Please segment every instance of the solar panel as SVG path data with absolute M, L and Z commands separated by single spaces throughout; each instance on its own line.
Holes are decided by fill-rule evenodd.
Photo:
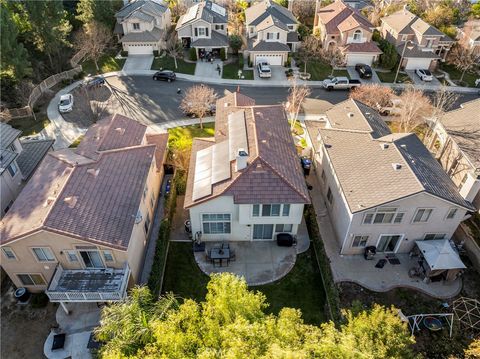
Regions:
M 244 109 L 239 111 L 235 112 L 228 115 L 228 124 L 229 146 L 229 160 L 231 161 L 235 160 L 238 150 L 241 148 L 248 152 L 248 145 Z
M 230 172 L 229 149 L 229 145 L 228 141 L 223 141 L 213 146 L 212 159 L 212 176 L 211 183 L 214 184 L 227 179 L 230 178 Z
M 212 146 L 204 149 L 197 152 L 196 157 L 196 165 L 195 169 L 193 189 L 193 193 L 192 197 L 194 201 L 204 197 L 210 195 L 212 191 L 211 188 L 212 164 Z
M 225 16 L 226 12 L 225 8 L 222 7 L 214 3 L 212 3 L 211 6 L 211 10 L 218 14 L 222 16 Z
M 188 9 L 187 13 L 184 15 L 183 19 L 183 23 L 186 23 L 196 18 L 197 13 L 199 5 L 200 4 L 197 4 Z

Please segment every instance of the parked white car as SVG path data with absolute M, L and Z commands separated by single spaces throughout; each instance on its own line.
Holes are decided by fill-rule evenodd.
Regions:
M 60 101 L 58 107 L 60 112 L 63 113 L 71 112 L 73 109 L 73 105 L 74 101 L 73 96 L 72 94 L 65 94 L 60 97 Z
M 421 79 L 422 81 L 429 82 L 433 80 L 433 76 L 431 72 L 429 70 L 425 69 L 416 69 L 415 72 Z
M 269 65 L 268 62 L 264 61 L 257 63 L 257 67 L 258 73 L 260 78 L 271 78 L 271 70 Z

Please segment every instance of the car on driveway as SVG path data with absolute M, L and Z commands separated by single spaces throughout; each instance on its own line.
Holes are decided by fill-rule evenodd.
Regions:
M 369 79 L 372 77 L 372 70 L 370 66 L 365 64 L 356 64 L 355 67 L 356 72 L 360 75 L 360 78 Z
M 87 88 L 94 88 L 102 86 L 106 83 L 105 78 L 102 76 L 94 76 L 96 77 L 87 78 L 84 83 Z
M 170 70 L 164 70 L 156 72 L 153 76 L 153 80 L 160 81 L 164 81 L 171 82 L 176 80 L 176 73 Z
M 422 81 L 429 82 L 433 80 L 433 76 L 431 72 L 429 70 L 425 69 L 416 69 L 415 72 L 417 76 L 419 76 Z
M 71 112 L 73 109 L 73 105 L 74 101 L 73 96 L 72 94 L 65 94 L 60 97 L 60 101 L 58 106 L 59 110 L 59 112 L 64 113 Z
M 264 61 L 262 61 L 257 64 L 257 68 L 258 72 L 260 78 L 271 78 L 272 74 L 271 75 L 271 70 L 269 65 L 268 62 Z

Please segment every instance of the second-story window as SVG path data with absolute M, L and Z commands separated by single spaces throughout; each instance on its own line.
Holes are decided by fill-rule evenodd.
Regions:
M 356 30 L 353 35 L 353 40 L 357 41 L 361 39 L 362 37 L 362 31 L 360 30 Z
M 450 209 L 446 217 L 446 219 L 453 219 L 455 216 L 457 212 L 457 208 L 454 208 Z
M 140 30 L 140 24 L 138 23 L 133 23 L 132 25 L 134 30 Z
M 49 248 L 45 247 L 39 247 L 37 248 L 32 248 L 32 250 L 39 262 L 52 262 L 56 260 L 52 252 Z
M 13 177 L 14 177 L 18 171 L 18 168 L 16 164 L 14 163 L 16 162 L 12 162 L 7 168 L 8 171 L 12 178 Z
M 430 217 L 433 210 L 431 209 L 425 208 L 421 208 L 419 209 L 418 209 L 414 217 L 413 222 L 416 223 L 424 223 L 428 221 Z
M 216 24 L 215 26 L 215 30 L 224 30 L 224 25 L 222 24 Z
M 258 204 L 254 204 L 252 207 L 252 217 L 260 217 L 258 216 L 266 217 L 279 217 L 281 212 L 281 216 L 289 216 L 290 212 L 290 204 L 262 204 L 264 205 Z
M 363 220 L 363 224 L 388 224 L 393 223 L 397 224 L 402 222 L 404 216 L 404 212 L 397 212 L 397 208 L 381 208 L 374 212 L 369 212 L 365 213 Z

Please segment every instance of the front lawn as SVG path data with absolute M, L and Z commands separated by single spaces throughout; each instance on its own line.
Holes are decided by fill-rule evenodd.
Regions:
M 393 83 L 393 82 L 395 78 L 395 71 L 387 72 L 382 72 L 378 71 L 376 72 L 381 82 L 388 83 Z M 408 75 L 403 73 L 399 73 L 397 79 L 397 83 L 413 83 Z
M 292 271 L 279 281 L 267 285 L 251 287 L 251 289 L 260 291 L 264 293 L 270 305 L 266 311 L 277 314 L 284 307 L 291 307 L 301 309 L 303 317 L 307 323 L 318 325 L 326 320 L 324 313 L 325 295 L 319 270 L 312 250 L 298 256 L 296 264 Z M 196 263 L 193 254 L 192 243 L 170 242 L 162 293 L 171 292 L 182 298 L 190 298 L 199 301 L 204 300 L 206 293 L 206 286 L 209 280 L 208 276 L 201 272 Z
M 222 77 L 222 78 L 227 79 L 239 79 L 238 76 L 238 71 L 242 69 L 242 74 L 244 78 L 240 78 L 246 80 L 253 80 L 254 78 L 253 70 L 243 70 L 243 66 L 240 66 L 240 65 L 237 58 L 234 62 L 230 63 L 227 64 L 223 66 Z
M 84 61 L 81 65 L 84 72 L 91 75 L 110 72 L 123 70 L 122 69 L 126 59 L 115 59 L 114 55 L 108 54 L 104 54 L 98 62 L 99 70 L 97 70 L 95 65 L 93 61 L 91 60 Z
M 312 60 L 307 63 L 306 72 L 311 74 L 310 80 L 315 81 L 320 81 L 328 78 L 332 76 L 346 77 L 349 78 L 348 71 L 346 70 L 334 70 L 332 75 L 332 67 L 328 64 L 324 62 L 316 60 Z M 304 68 L 304 64 L 298 61 L 298 65 L 301 72 L 303 72 Z
M 37 134 L 43 130 L 50 122 L 50 121 L 46 116 L 41 118 L 37 117 L 37 122 L 33 117 L 28 117 L 9 120 L 8 124 L 14 128 L 22 131 L 21 136 L 28 136 Z
M 457 83 L 459 83 L 459 79 L 460 79 L 462 75 L 462 71 L 457 69 L 454 65 L 443 63 L 440 66 L 441 69 L 446 72 L 450 74 L 450 79 Z M 469 87 L 475 87 L 475 80 L 479 78 L 480 78 L 480 76 L 472 72 L 466 72 L 463 77 L 463 78 L 462 82 Z
M 151 69 L 154 70 L 171 70 L 178 73 L 182 73 L 192 75 L 194 75 L 195 71 L 196 64 L 194 63 L 185 62 L 183 59 L 177 59 L 178 68 L 175 68 L 175 63 L 173 58 L 169 56 L 165 56 L 163 57 L 158 57 L 154 59 Z

